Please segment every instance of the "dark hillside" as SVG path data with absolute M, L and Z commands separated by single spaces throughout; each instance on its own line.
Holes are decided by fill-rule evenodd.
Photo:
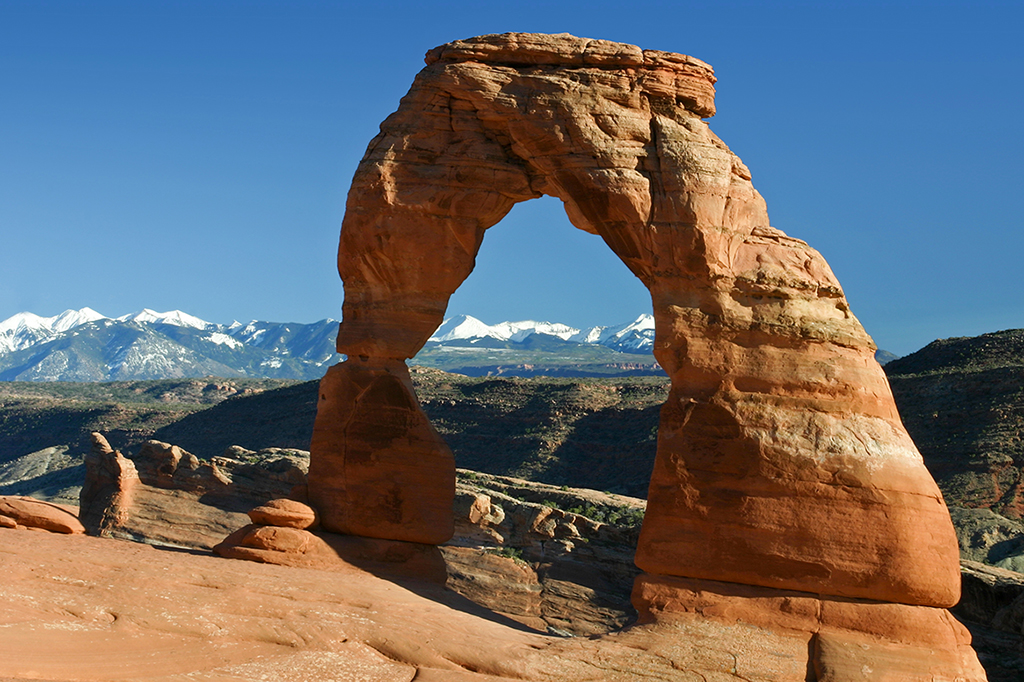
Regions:
M 605 379 L 517 378 L 473 378 L 425 368 L 412 368 L 412 375 L 424 410 L 454 452 L 457 466 L 487 473 L 514 476 L 559 485 L 594 488 L 644 498 L 655 453 L 658 412 L 667 395 L 668 379 L 652 377 Z M 267 391 L 259 395 L 231 399 L 159 429 L 152 437 L 177 444 L 203 458 L 219 455 L 231 444 L 253 449 L 273 447 L 308 448 L 316 409 L 317 381 Z
M 892 360 L 885 365 L 886 372 L 891 375 L 931 374 L 950 372 L 960 372 L 992 369 L 1002 367 L 1024 367 L 1024 328 L 990 333 L 975 337 L 959 337 L 936 340 L 920 350 L 904 357 Z
M 151 437 L 155 431 L 188 415 L 236 395 L 253 395 L 291 382 L 262 379 L 173 379 L 169 380 L 77 383 L 69 382 L 0 382 L 0 464 L 17 457 L 53 446 L 68 446 L 70 456 L 84 454 L 90 447 L 89 433 L 94 430 L 104 432 L 114 447 L 123 449 Z
M 975 337 L 938 340 L 917 352 L 889 363 L 885 367 L 903 420 L 949 503 L 953 505 L 989 508 L 1005 516 L 1018 519 L 1024 516 L 1024 493 L 1021 489 L 1024 458 L 1024 330 L 1009 330 Z
M 457 466 L 493 474 L 513 476 L 558 485 L 590 488 L 645 498 L 655 455 L 659 411 L 668 394 L 667 377 L 642 377 L 607 379 L 541 377 L 488 379 L 469 378 L 421 368 L 413 374 L 424 410 L 455 453 Z
M 308 450 L 316 412 L 318 381 L 310 381 L 282 387 L 253 395 L 241 396 L 226 400 L 210 408 L 184 417 L 157 430 L 152 437 L 158 440 L 173 443 L 204 459 L 220 455 L 231 445 L 238 445 L 255 450 L 276 447 Z

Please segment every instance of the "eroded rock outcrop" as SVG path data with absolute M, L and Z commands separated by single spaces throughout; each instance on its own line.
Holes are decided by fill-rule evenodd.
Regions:
M 429 51 L 425 68 L 367 150 L 353 180 L 342 229 L 338 263 L 346 293 L 337 349 L 349 357 L 323 380 L 312 448 L 308 495 L 330 531 L 436 544 L 451 536 L 451 455 L 426 421 L 411 389 L 404 360 L 414 356 L 442 321 L 449 297 L 471 272 L 485 233 L 517 203 L 545 194 L 560 198 L 573 225 L 601 237 L 651 292 L 656 326 L 655 355 L 673 383 L 661 417 L 657 457 L 635 563 L 644 570 L 634 599 L 642 615 L 655 609 L 645 590 L 657 588 L 659 610 L 686 609 L 689 590 L 678 579 L 731 583 L 796 592 L 822 604 L 851 599 L 879 605 L 856 613 L 882 613 L 890 603 L 923 608 L 921 619 L 940 629 L 959 594 L 957 543 L 943 500 L 899 418 L 885 375 L 873 357 L 875 346 L 851 312 L 837 279 L 816 250 L 770 226 L 764 201 L 751 184 L 751 173 L 701 119 L 714 115 L 714 76 L 710 66 L 690 57 L 563 35 L 506 34 L 459 41 Z M 882 647 L 878 663 L 907 679 L 933 674 L 898 631 L 891 642 L 865 625 L 861 631 Z M 978 675 L 961 649 L 963 632 L 949 632 L 951 674 Z M 860 645 L 841 638 L 824 647 L 837 662 Z M 821 664 L 820 675 L 842 676 L 843 663 Z
M 642 500 L 582 489 L 567 489 L 516 479 L 462 470 L 456 488 L 454 538 L 441 548 L 448 568 L 448 587 L 479 604 L 535 629 L 562 634 L 597 635 L 619 629 L 636 618 L 630 602 L 630 588 L 638 572 L 632 561 L 644 505 Z
M 92 452 L 86 457 L 86 479 L 81 492 L 80 517 L 88 532 L 95 535 L 186 547 L 211 548 L 231 533 L 249 522 L 247 511 L 272 499 L 289 495 L 296 486 L 305 487 L 306 459 L 286 451 L 268 452 L 256 463 L 246 463 L 226 456 L 203 462 L 178 446 L 153 440 L 145 442 L 136 456 L 129 458 L 111 448 L 102 435 L 94 432 Z

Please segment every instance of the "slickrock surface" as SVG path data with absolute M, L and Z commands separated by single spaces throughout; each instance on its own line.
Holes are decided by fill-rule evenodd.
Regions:
M 818 679 L 853 679 L 849 663 L 890 665 L 897 651 L 900 676 L 877 679 L 954 680 L 950 672 L 929 673 L 951 653 L 917 645 L 908 648 L 931 657 L 908 670 L 907 645 L 849 631 L 841 622 L 831 633 L 801 631 L 782 621 L 798 622 L 806 614 L 785 615 L 768 624 L 752 625 L 746 612 L 674 613 L 671 618 L 599 638 L 559 638 L 530 632 L 430 583 L 392 583 L 355 569 L 337 573 L 228 560 L 109 539 L 2 529 L 0 533 L 0 561 L 6 576 L 0 587 L 0 674 L 8 679 L 172 682 L 187 680 L 376 681 L 477 682 L 504 680 L 556 682 L 663 680 L 743 680 L 763 682 L 807 682 L 809 671 L 822 671 Z M 976 669 L 970 669 L 958 680 L 984 680 Z M 934 627 L 916 637 L 942 634 Z M 705 593 L 722 586 L 707 583 Z
M 957 542 L 941 496 L 899 419 L 885 376 L 873 356 L 875 346 L 850 310 L 840 285 L 819 253 L 770 226 L 765 203 L 752 185 L 750 172 L 701 119 L 713 114 L 714 76 L 710 66 L 690 57 L 566 35 L 505 34 L 458 41 L 433 50 L 405 98 L 371 143 L 352 181 L 337 260 L 346 295 L 337 349 L 351 358 L 324 379 L 312 448 L 309 496 L 328 530 L 435 543 L 446 537 L 453 484 L 445 447 L 430 430 L 409 388 L 403 360 L 412 357 L 442 321 L 449 297 L 472 271 L 485 232 L 519 202 L 546 194 L 560 198 L 574 226 L 600 236 L 651 291 L 657 330 L 655 355 L 673 383 L 662 413 L 658 449 L 636 564 L 649 573 L 747 584 L 826 595 L 939 607 L 955 605 L 959 590 Z

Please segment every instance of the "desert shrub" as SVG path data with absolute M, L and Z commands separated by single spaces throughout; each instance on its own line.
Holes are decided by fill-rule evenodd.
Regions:
M 518 563 L 525 563 L 523 556 L 523 549 L 509 546 L 504 546 L 489 551 L 494 554 L 501 557 L 512 559 Z

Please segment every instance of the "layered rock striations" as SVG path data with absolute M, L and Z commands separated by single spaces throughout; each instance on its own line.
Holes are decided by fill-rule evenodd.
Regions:
M 645 571 L 635 595 L 641 613 L 689 612 L 678 578 L 735 583 L 846 600 L 867 615 L 878 601 L 922 608 L 889 618 L 910 633 L 929 617 L 940 630 L 959 594 L 957 543 L 942 497 L 902 425 L 871 339 L 851 312 L 839 283 L 818 251 L 770 226 L 765 203 L 751 183 L 751 173 L 702 120 L 714 114 L 714 75 L 709 65 L 690 57 L 566 35 L 503 34 L 450 43 L 427 53 L 427 65 L 367 150 L 353 180 L 341 234 L 338 262 L 346 293 L 337 349 L 350 358 L 324 378 L 312 446 L 308 495 L 328 531 L 427 543 L 439 543 L 451 535 L 452 457 L 419 409 L 404 362 L 419 350 L 442 321 L 449 297 L 471 272 L 486 232 L 518 202 L 544 195 L 560 198 L 573 225 L 601 237 L 651 292 L 656 331 L 654 354 L 673 382 L 661 415 L 658 452 L 635 563 Z M 949 630 L 948 639 L 962 643 L 961 633 Z

